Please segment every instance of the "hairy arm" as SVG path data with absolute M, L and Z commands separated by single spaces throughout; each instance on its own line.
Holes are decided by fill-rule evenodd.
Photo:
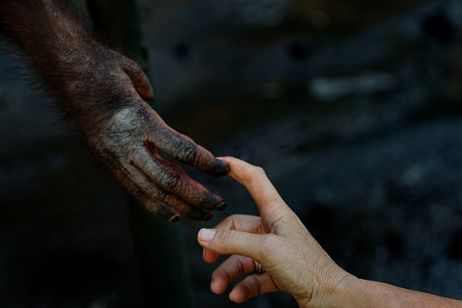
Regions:
M 209 219 L 212 211 L 221 209 L 225 206 L 222 198 L 212 193 L 189 177 L 179 165 L 161 157 L 160 153 L 184 163 L 190 164 L 212 175 L 225 175 L 228 171 L 227 165 L 185 136 L 171 129 L 146 102 L 155 98 L 148 79 L 136 63 L 95 40 L 84 18 L 67 0 L 1 0 L 0 5 L 0 33 L 15 46 L 33 72 L 38 76 L 44 89 L 55 99 L 57 105 L 76 125 L 85 135 L 92 150 L 112 172 L 121 184 L 148 208 L 170 220 L 177 220 L 181 215 L 197 219 Z

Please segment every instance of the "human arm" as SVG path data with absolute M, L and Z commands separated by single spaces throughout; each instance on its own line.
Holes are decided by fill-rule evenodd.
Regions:
M 175 220 L 180 216 L 187 216 L 197 219 L 210 219 L 212 211 L 225 207 L 223 199 L 193 180 L 175 163 L 161 157 L 166 156 L 191 165 L 212 175 L 225 175 L 228 170 L 226 164 L 216 159 L 210 152 L 199 146 L 189 138 L 172 130 L 148 104 L 154 97 L 150 82 L 137 64 L 119 53 L 106 47 L 95 39 L 85 19 L 67 0 L 1 0 L 0 5 L 0 34 L 12 43 L 30 69 L 37 75 L 42 87 L 55 100 L 57 108 L 81 130 L 93 152 L 107 167 L 125 188 L 146 205 L 148 209 L 161 215 L 170 220 Z
M 229 296 L 232 301 L 241 303 L 252 297 L 272 292 L 283 291 L 291 293 L 301 307 L 462 307 L 462 302 L 404 289 L 381 283 L 357 278 L 339 267 L 328 255 L 312 236 L 296 215 L 285 203 L 267 177 L 262 169 L 233 158 L 223 158 L 231 167 L 230 176 L 246 187 L 254 199 L 260 212 L 260 217 L 241 215 L 233 215 L 220 222 L 213 230 L 201 229 L 198 238 L 199 244 L 204 247 L 204 261 L 214 263 L 220 255 L 232 255 L 213 272 L 211 288 L 214 293 L 223 294 L 231 282 L 245 275 L 250 274 L 235 286 Z M 254 273 L 255 265 L 253 260 L 261 263 L 266 272 L 262 274 Z
M 411 290 L 398 287 L 385 283 L 357 278 L 353 277 L 346 280 L 336 288 L 335 292 L 323 303 L 322 307 L 344 307 L 348 308 L 361 307 L 388 307 L 392 308 L 396 307 L 455 307 L 462 307 L 462 301 L 441 297 L 426 293 Z M 305 307 L 312 307 L 307 304 Z

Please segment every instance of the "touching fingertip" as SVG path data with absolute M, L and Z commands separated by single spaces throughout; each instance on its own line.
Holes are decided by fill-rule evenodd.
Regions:
M 212 211 L 224 209 L 224 200 L 221 196 L 214 194 L 209 193 L 206 198 L 205 198 L 197 205 L 198 207 L 207 211 Z M 219 208 L 222 207 L 221 209 Z
M 214 176 L 224 176 L 228 174 L 230 170 L 230 168 L 228 164 L 224 161 L 223 160 L 215 159 L 215 160 L 214 164 L 210 170 L 210 174 Z

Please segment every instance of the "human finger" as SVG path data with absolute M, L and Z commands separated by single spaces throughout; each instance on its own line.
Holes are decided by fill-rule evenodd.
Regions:
M 263 274 L 257 274 L 251 275 L 247 277 L 242 281 L 235 286 L 229 295 L 230 300 L 236 303 L 242 303 L 250 299 L 250 298 L 269 293 L 278 291 L 278 289 L 271 277 L 267 272 Z
M 264 251 L 264 249 L 277 249 L 278 244 L 275 239 L 276 235 L 268 234 L 263 235 L 231 230 L 201 229 L 198 234 L 198 241 L 201 246 L 219 254 L 230 255 L 241 255 L 249 257 L 265 265 L 262 261 L 267 261 L 268 257 L 271 253 L 270 251 Z
M 235 230 L 253 233 L 263 233 L 261 221 L 259 217 L 247 215 L 231 215 L 226 218 L 216 225 L 213 229 L 224 230 Z M 209 263 L 213 263 L 219 258 L 219 254 L 205 248 L 203 252 L 203 258 L 205 262 Z
M 229 176 L 233 178 L 245 186 L 255 201 L 260 212 L 262 218 L 271 225 L 273 223 L 292 213 L 290 209 L 286 204 L 268 178 L 262 168 L 252 165 L 244 161 L 231 157 L 224 157 L 220 159 L 228 163 L 230 170 Z
M 228 258 L 221 264 L 216 268 L 212 275 L 211 289 L 213 293 L 217 294 L 221 294 L 225 292 L 231 282 L 240 277 L 255 270 L 255 263 L 252 258 L 237 255 L 233 255 Z

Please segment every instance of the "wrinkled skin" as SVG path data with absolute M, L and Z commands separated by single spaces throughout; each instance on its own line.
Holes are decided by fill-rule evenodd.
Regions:
M 161 215 L 170 221 L 176 221 L 181 216 L 205 220 L 211 218 L 213 211 L 223 209 L 225 205 L 222 198 L 209 192 L 205 187 L 191 179 L 182 169 L 178 163 L 161 157 L 166 155 L 179 162 L 189 164 L 214 176 L 226 175 L 228 171 L 226 163 L 216 159 L 212 154 L 195 143 L 189 138 L 171 129 L 147 103 L 155 98 L 149 81 L 139 66 L 131 60 L 97 42 L 82 17 L 66 0 L 1 0 L 0 5 L 0 33 L 17 47 L 18 52 L 41 81 L 44 89 L 55 99 L 57 105 L 76 125 L 86 138 L 91 149 L 123 186 L 151 211 Z
M 205 187 L 191 179 L 178 165 L 159 156 L 159 150 L 181 162 L 192 165 L 212 175 L 218 176 L 226 174 L 228 170 L 225 163 L 216 159 L 212 154 L 187 137 L 171 129 L 144 100 L 151 100 L 153 94 L 147 79 L 137 65 L 125 58 L 120 64 L 130 64 L 131 70 L 127 75 L 128 68 L 123 69 L 118 77 L 121 83 L 120 89 L 125 89 L 128 95 L 127 102 L 108 119 L 103 121 L 89 139 L 91 146 L 103 159 L 114 174 L 127 190 L 137 197 L 150 210 L 161 214 L 171 221 L 182 215 L 197 219 L 210 219 L 211 211 L 224 209 L 224 202 L 222 198 L 209 192 Z
M 225 175 L 228 171 L 227 165 L 213 156 L 210 152 L 198 145 L 194 141 L 170 128 L 161 118 L 145 101 L 153 99 L 153 95 L 149 82 L 140 68 L 132 61 L 116 55 L 114 65 L 119 65 L 121 69 L 117 70 L 114 82 L 121 84 L 113 88 L 117 88 L 120 96 L 115 99 L 125 102 L 118 109 L 109 111 L 110 117 L 103 119 L 96 125 L 91 125 L 92 129 L 88 134 L 90 146 L 94 151 L 105 163 L 122 185 L 150 210 L 158 213 L 171 221 L 177 220 L 181 216 L 206 220 L 211 218 L 211 211 L 224 209 L 225 204 L 222 198 L 209 192 L 206 188 L 189 177 L 178 164 L 162 158 L 159 151 L 179 161 L 196 167 L 214 176 Z

